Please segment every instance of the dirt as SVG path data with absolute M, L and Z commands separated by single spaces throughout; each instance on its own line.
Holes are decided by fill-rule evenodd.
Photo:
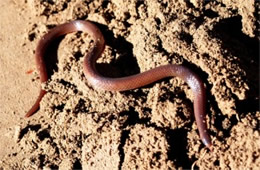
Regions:
M 27 0 L 8 0 L 0 2 L 0 76 L 1 80 L 0 89 L 0 129 L 2 134 L 0 138 L 0 169 L 170 169 L 258 169 L 260 165 L 260 157 L 259 67 L 259 1 L 249 0 L 219 0 L 213 1 L 187 0 L 161 1 L 157 0 L 145 1 L 135 0 L 129 1 L 117 0 L 109 1 L 101 0 L 91 1 L 71 0 L 49 1 Z M 94 89 L 85 79 L 82 68 L 83 58 L 91 47 L 91 37 L 84 33 L 73 33 L 56 40 L 48 50 L 46 57 L 50 77 L 48 81 L 40 86 L 47 91 L 40 105 L 40 110 L 30 118 L 23 118 L 38 96 L 40 83 L 34 60 L 35 47 L 40 38 L 50 29 L 58 25 L 75 19 L 90 20 L 99 27 L 106 40 L 106 48 L 97 64 L 98 71 L 104 76 L 115 77 L 122 77 L 139 73 L 166 64 L 181 64 L 187 66 L 199 75 L 207 88 L 207 122 L 213 143 L 212 151 L 206 148 L 200 140 L 193 114 L 193 93 L 185 82 L 176 77 L 164 79 L 142 88 L 121 92 L 113 92 Z

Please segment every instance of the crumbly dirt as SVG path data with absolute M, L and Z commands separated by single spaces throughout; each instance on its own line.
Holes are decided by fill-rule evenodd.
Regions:
M 151 0 L 147 1 L 135 0 L 97 0 L 93 1 L 83 0 L 50 0 L 46 1 L 32 0 L 7 0 L 0 2 L 0 76 L 1 80 L 0 89 L 0 131 L 0 169 L 140 169 L 258 169 L 260 165 L 260 157 L 259 66 L 259 1 L 251 0 L 218 0 L 214 1 L 186 0 Z M 39 91 L 39 76 L 34 61 L 35 48 L 39 39 L 50 29 L 57 25 L 77 19 L 89 20 L 97 24 L 104 35 L 107 47 L 96 65 L 102 75 L 112 77 L 122 77 L 142 72 L 166 64 L 183 64 L 198 74 L 205 83 L 207 90 L 207 119 L 210 135 L 213 140 L 212 152 L 205 148 L 200 140 L 193 114 L 193 95 L 191 89 L 179 78 L 168 78 L 138 89 L 121 92 L 113 92 L 95 89 L 85 80 L 82 68 L 83 58 L 91 47 L 91 37 L 85 33 L 73 33 L 59 39 L 50 46 L 45 57 L 48 67 L 50 79 L 40 87 L 47 91 L 36 114 L 29 118 L 23 118 L 36 99 Z

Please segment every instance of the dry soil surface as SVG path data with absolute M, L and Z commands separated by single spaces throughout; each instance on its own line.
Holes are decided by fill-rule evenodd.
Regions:
M 189 0 L 126 0 L 93 0 L 0 0 L 0 91 L 1 95 L 0 100 L 0 169 L 124 169 L 190 169 L 194 168 L 207 169 L 256 169 L 260 167 L 260 147 L 259 124 L 260 120 L 259 99 L 259 0 L 219 0 L 213 1 Z M 212 151 L 204 147 L 199 137 L 193 114 L 193 93 L 185 82 L 178 78 L 168 78 L 138 89 L 121 92 L 112 92 L 94 89 L 85 79 L 82 68 L 83 57 L 89 50 L 92 43 L 91 37 L 85 33 L 73 33 L 59 39 L 49 47 L 45 56 L 50 76 L 49 81 L 41 85 L 47 92 L 42 101 L 39 112 L 29 118 L 24 118 L 25 113 L 29 110 L 37 98 L 40 86 L 39 75 L 35 65 L 34 56 L 35 48 L 40 38 L 50 29 L 58 25 L 75 19 L 90 20 L 100 28 L 106 40 L 106 49 L 97 64 L 98 70 L 102 75 L 112 77 L 122 77 L 142 72 L 166 64 L 183 64 L 198 74 L 204 82 L 207 89 L 207 122 L 213 143 Z

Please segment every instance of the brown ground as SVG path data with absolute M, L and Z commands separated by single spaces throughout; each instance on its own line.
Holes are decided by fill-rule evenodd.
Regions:
M 192 168 L 211 169 L 256 169 L 260 167 L 260 147 L 259 124 L 260 120 L 259 103 L 259 45 L 257 12 L 259 5 L 255 0 L 219 0 L 212 2 L 196 0 L 180 0 L 168 1 L 152 0 L 146 1 L 134 0 L 130 1 L 116 0 L 111 1 L 97 0 L 93 1 L 71 0 L 48 1 L 32 0 L 0 0 L 0 7 L 0 91 L 0 131 L 0 169 L 47 169 L 51 168 L 70 169 L 74 168 L 93 169 L 188 169 Z M 53 26 L 76 19 L 90 20 L 97 23 L 105 37 L 107 46 L 98 65 L 99 71 L 106 76 L 121 77 L 145 71 L 160 65 L 172 63 L 186 65 L 199 74 L 207 86 L 207 118 L 211 137 L 213 138 L 214 147 L 212 152 L 205 148 L 199 138 L 196 125 L 193 116 L 192 93 L 188 86 L 178 78 L 166 79 L 139 89 L 123 92 L 111 92 L 93 89 L 85 80 L 82 69 L 82 60 L 89 47 L 90 37 L 85 34 L 71 34 L 55 43 L 48 51 L 47 57 L 51 78 L 43 87 L 48 91 L 41 103 L 41 109 L 28 120 L 24 116 L 36 99 L 39 89 L 38 73 L 34 61 L 34 52 L 38 39 Z M 32 74 L 27 72 L 33 70 Z

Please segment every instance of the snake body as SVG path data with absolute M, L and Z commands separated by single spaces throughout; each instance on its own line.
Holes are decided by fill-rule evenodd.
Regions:
M 110 91 L 123 91 L 138 88 L 152 83 L 158 80 L 168 77 L 176 76 L 181 78 L 189 85 L 193 92 L 194 96 L 194 112 L 195 118 L 201 139 L 205 146 L 211 149 L 211 140 L 207 131 L 206 118 L 206 108 L 205 110 L 206 102 L 206 97 L 205 88 L 203 83 L 199 76 L 186 67 L 181 65 L 177 65 L 171 64 L 157 67 L 148 71 L 140 73 L 135 75 L 119 78 L 110 78 L 100 75 L 96 69 L 96 61 L 101 55 L 104 49 L 105 45 L 105 41 L 103 36 L 100 30 L 92 23 L 88 21 L 77 20 L 57 26 L 52 29 L 41 38 L 37 46 L 35 53 L 37 69 L 38 69 L 40 76 L 40 82 L 46 82 L 48 78 L 46 67 L 44 59 L 44 55 L 47 48 L 51 41 L 62 35 L 78 31 L 86 32 L 91 35 L 94 40 L 94 47 L 90 51 L 85 57 L 83 63 L 83 68 L 84 74 L 88 82 L 90 82 L 93 87 Z M 35 113 L 39 109 L 39 105 L 42 98 L 46 92 L 41 89 L 40 94 L 35 103 L 25 116 L 29 117 Z

